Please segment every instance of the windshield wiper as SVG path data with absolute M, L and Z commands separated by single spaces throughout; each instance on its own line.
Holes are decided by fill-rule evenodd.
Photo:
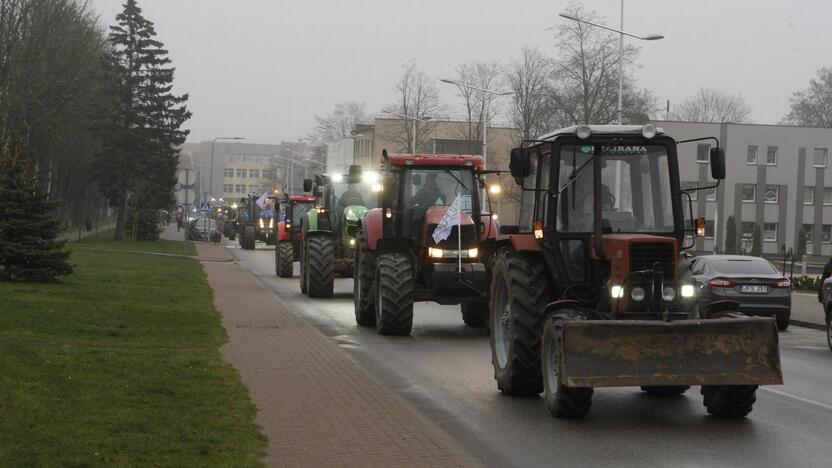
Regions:
M 453 177 L 465 190 L 470 192 L 469 188 L 468 188 L 462 180 L 455 174 L 451 171 L 449 170 L 445 170 L 445 172 Z
M 580 178 L 585 170 L 589 167 L 592 162 L 595 156 L 593 153 L 593 157 L 583 164 L 575 171 L 573 173 L 563 186 L 558 189 L 557 195 L 559 195 L 570 186 Z M 613 146 L 622 142 L 622 139 L 618 138 L 619 139 L 614 139 L 609 143 L 601 148 L 599 155 L 602 155 L 609 151 Z

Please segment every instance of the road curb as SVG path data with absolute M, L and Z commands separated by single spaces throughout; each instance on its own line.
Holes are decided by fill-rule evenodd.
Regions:
M 798 320 L 790 319 L 790 325 L 794 325 L 806 328 L 814 329 L 819 330 L 824 330 L 826 329 L 825 325 L 809 322 Z

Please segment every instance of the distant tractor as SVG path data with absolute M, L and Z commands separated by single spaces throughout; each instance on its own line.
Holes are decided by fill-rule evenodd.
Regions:
M 483 159 L 479 156 L 402 154 L 388 155 L 385 150 L 380 208 L 369 210 L 364 216 L 359 237 L 359 250 L 354 273 L 354 303 L 356 320 L 359 325 L 374 325 L 379 333 L 389 335 L 408 335 L 412 330 L 414 301 L 432 301 L 446 305 L 461 304 L 462 318 L 467 325 L 474 327 L 486 326 L 488 319 L 488 275 L 485 263 L 487 258 L 480 249 L 482 241 L 496 237 L 498 233 L 497 223 L 489 213 L 482 213 L 479 194 L 482 188 Z
M 293 263 L 300 260 L 300 247 L 302 238 L 301 231 L 301 218 L 310 210 L 315 208 L 315 196 L 301 195 L 278 201 L 275 207 L 275 211 L 279 210 L 283 219 L 277 222 L 275 235 L 277 240 L 275 251 L 275 265 L 276 275 L 285 278 L 290 278 L 293 274 Z
M 368 207 L 377 207 L 377 195 L 372 190 L 378 183 L 378 172 L 363 171 L 360 165 L 351 165 L 347 174 L 317 175 L 314 180 L 308 179 L 304 180 L 304 191 L 311 191 L 315 199 L 315 208 L 308 211 L 301 217 L 301 225 L 300 286 L 303 293 L 313 297 L 323 298 L 333 296 L 335 275 L 352 276 L 358 230 L 361 219 Z
M 555 417 L 580 418 L 589 412 L 595 387 L 639 386 L 649 395 L 678 395 L 699 384 L 708 413 L 722 417 L 745 417 L 752 409 L 758 384 L 782 384 L 776 324 L 772 318 L 747 317 L 737 311 L 736 302 L 722 301 L 698 308 L 695 286 L 681 281 L 682 250 L 692 247 L 695 235 L 704 235 L 704 219 L 688 219 L 685 212 L 692 212 L 690 191 L 714 189 L 725 174 L 724 153 L 715 137 L 678 142 L 650 124 L 642 126 L 579 126 L 562 129 L 535 140 L 527 141 L 511 152 L 510 171 L 523 190 L 521 223 L 494 243 L 490 292 L 492 365 L 498 388 L 506 395 L 530 396 L 543 392 L 547 408 Z M 681 189 L 676 143 L 714 140 L 709 163 L 715 185 L 685 190 Z
M 262 208 L 257 204 L 258 196 L 247 195 L 249 196 L 240 199 L 240 204 L 237 210 L 237 233 L 239 237 L 239 243 L 242 248 L 246 250 L 254 250 L 257 240 L 264 242 L 268 245 L 274 244 L 275 240 L 274 221 L 274 213 L 271 207 Z

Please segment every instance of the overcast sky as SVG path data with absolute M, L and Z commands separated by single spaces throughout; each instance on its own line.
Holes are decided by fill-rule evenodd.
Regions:
M 365 102 L 371 115 L 393 99 L 392 83 L 400 74 L 402 64 L 413 58 L 432 77 L 450 76 L 458 63 L 475 59 L 495 59 L 505 63 L 518 56 L 522 45 L 534 45 L 554 56 L 553 34 L 544 30 L 565 20 L 557 16 L 568 2 L 564 0 L 294 0 L 138 0 L 146 17 L 155 23 L 159 39 L 165 43 L 177 68 L 176 88 L 190 94 L 190 142 L 237 134 L 252 142 L 275 143 L 307 135 L 313 126 L 313 115 L 327 115 L 335 102 L 353 100 Z M 757 123 L 777 123 L 787 111 L 790 93 L 805 88 L 818 69 L 831 64 L 829 25 L 832 2 L 821 0 L 625 0 L 625 30 L 636 34 L 663 33 L 667 38 L 641 44 L 640 70 L 636 70 L 638 85 L 652 91 L 663 107 L 668 98 L 672 106 L 693 94 L 698 87 L 713 87 L 729 93 L 741 93 L 753 109 L 752 120 Z M 594 0 L 584 2 L 614 26 L 618 24 L 619 0 Z M 121 7 L 122 0 L 92 0 L 104 23 L 111 24 Z M 438 83 L 445 103 L 453 108 L 458 104 L 449 85 Z

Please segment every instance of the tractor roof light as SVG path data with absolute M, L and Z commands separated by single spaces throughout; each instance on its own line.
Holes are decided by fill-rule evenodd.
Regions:
M 657 133 L 657 128 L 652 124 L 645 124 L 642 128 L 642 135 L 647 139 L 651 139 L 655 137 Z
M 584 139 L 588 138 L 591 134 L 591 128 L 587 125 L 581 125 L 577 127 L 575 131 L 576 135 L 579 139 Z

